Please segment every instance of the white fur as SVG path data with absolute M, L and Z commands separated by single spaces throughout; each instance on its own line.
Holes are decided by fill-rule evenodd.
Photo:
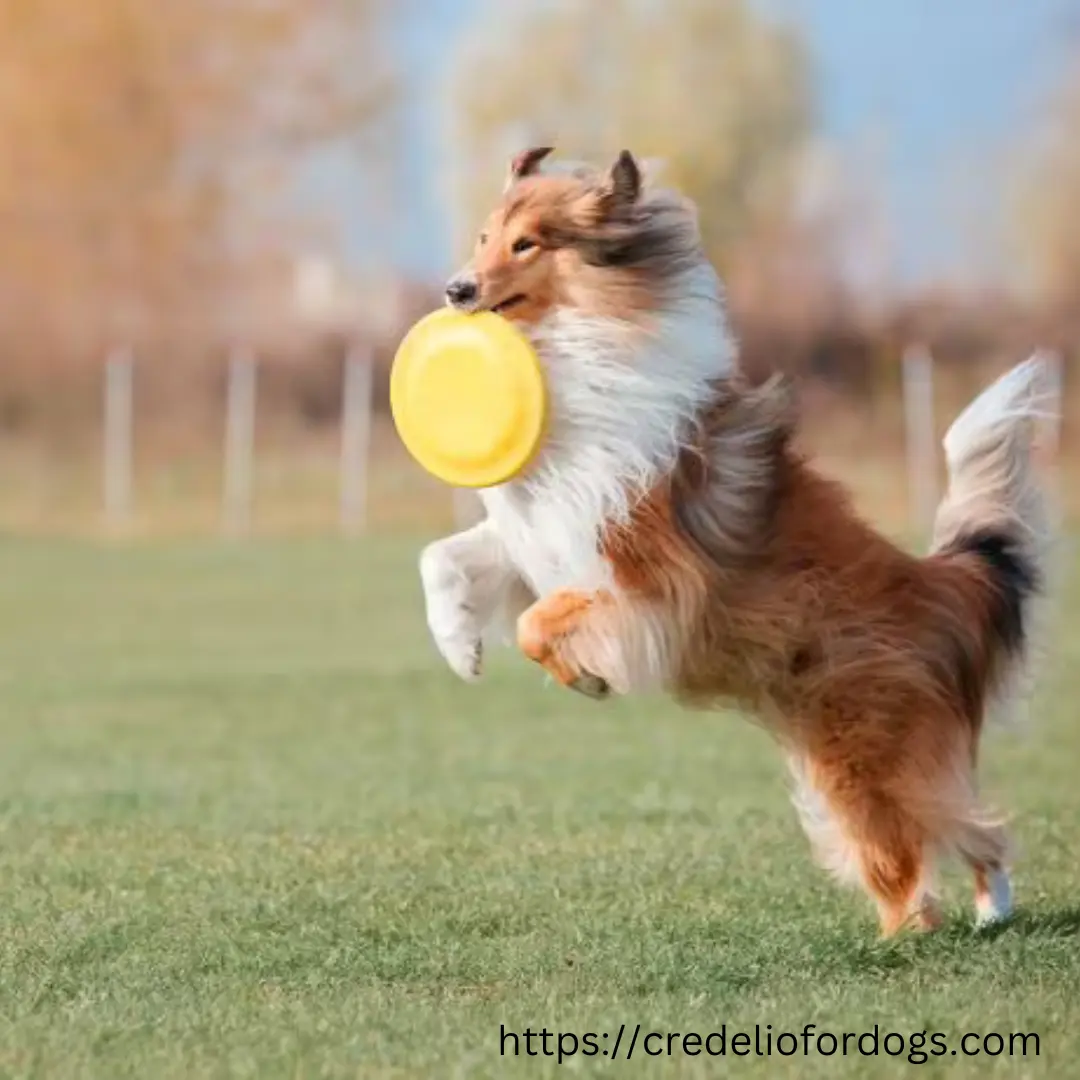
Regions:
M 978 452 L 992 452 L 999 448 L 1011 429 L 1044 415 L 1047 402 L 1042 400 L 1046 393 L 1046 373 L 1044 360 L 1038 353 L 1024 362 L 1016 365 L 978 395 L 951 425 L 943 440 L 945 455 L 951 471 L 959 470 Z
M 987 926 L 1007 918 L 1012 910 L 1012 889 L 1008 874 L 1003 870 L 996 870 L 990 874 L 988 884 L 988 893 L 977 898 L 976 909 L 976 922 L 979 927 Z
M 1055 403 L 1049 391 L 1046 357 L 1038 353 L 1010 370 L 980 394 L 951 425 L 943 441 L 950 486 L 936 515 L 934 549 L 942 547 L 964 527 L 987 524 L 1012 528 L 1041 575 L 1041 597 L 1052 596 L 1052 526 L 1049 508 L 1032 466 L 1031 454 L 1036 422 L 1049 416 Z M 1033 689 L 1034 657 L 1046 632 L 1047 604 L 1028 602 L 1026 662 L 1014 664 L 1003 676 L 988 706 L 988 718 L 997 722 L 1012 720 Z
M 1036 420 L 1047 416 L 1046 365 L 1038 353 L 1005 374 L 973 400 L 949 428 L 943 442 L 950 483 L 935 522 L 935 546 L 952 537 L 960 526 L 975 521 L 1017 525 L 1026 533 L 1034 556 L 1042 557 L 1049 530 L 1043 496 L 1032 477 L 1030 454 Z
M 436 645 L 452 669 L 467 682 L 479 678 L 482 656 L 482 637 L 485 626 L 491 621 L 510 590 L 515 573 L 503 543 L 488 519 L 467 530 L 429 544 L 420 555 L 420 572 L 425 598 L 428 626 Z
M 651 334 L 614 319 L 587 316 L 568 309 L 557 309 L 530 333 L 544 366 L 550 395 L 551 421 L 545 444 L 536 462 L 524 476 L 480 494 L 522 573 L 539 595 L 563 586 L 593 588 L 608 583 L 596 543 L 605 523 L 627 521 L 635 501 L 673 467 L 689 426 L 711 397 L 710 381 L 732 370 L 732 348 L 727 336 L 714 273 L 703 265 L 679 292 L 685 299 L 661 317 Z
M 791 754 L 788 758 L 788 764 L 795 786 L 792 795 L 792 802 L 819 865 L 841 883 L 851 885 L 859 884 L 861 880 L 857 849 L 844 833 L 840 822 L 830 809 L 824 796 L 813 784 L 808 760 L 801 755 Z
M 609 589 L 618 596 L 598 546 L 605 525 L 627 521 L 635 502 L 673 468 L 690 426 L 713 394 L 712 381 L 732 373 L 734 358 L 715 271 L 703 260 L 674 291 L 679 302 L 658 315 L 651 329 L 558 308 L 530 332 L 545 370 L 550 398 L 550 426 L 539 457 L 522 477 L 479 493 L 489 514 L 482 533 L 448 538 L 426 550 L 423 576 L 431 629 L 452 667 L 467 678 L 475 667 L 468 659 L 485 623 L 494 616 L 491 603 L 517 574 L 539 598 L 558 588 Z M 619 691 L 656 685 L 666 677 L 670 648 L 660 639 L 660 621 L 646 618 L 627 621 L 627 641 L 607 641 L 598 660 L 607 670 L 595 671 Z

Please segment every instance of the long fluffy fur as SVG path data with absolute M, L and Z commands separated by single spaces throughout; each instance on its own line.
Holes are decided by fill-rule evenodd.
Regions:
M 1048 394 L 1046 358 L 1038 354 L 1006 374 L 977 398 L 954 422 L 943 440 L 950 486 L 937 513 L 932 550 L 939 552 L 971 552 L 981 557 L 999 583 L 998 608 L 994 622 L 1001 639 L 999 669 L 989 704 L 989 716 L 1007 721 L 1031 693 L 1034 655 L 1045 633 L 1053 571 L 1053 535 L 1051 507 L 1035 480 L 1031 459 L 1035 427 L 1053 405 Z
M 519 646 L 561 682 L 591 693 L 662 688 L 690 705 L 736 702 L 752 711 L 783 746 L 796 780 L 796 805 L 820 859 L 840 876 L 860 882 L 877 904 L 883 933 L 936 920 L 932 873 L 940 857 L 958 853 L 973 870 L 980 918 L 1000 918 L 1008 905 L 1006 834 L 976 797 L 975 762 L 985 712 L 1013 691 L 1026 654 L 1032 602 L 1044 583 L 1050 529 L 1029 460 L 1042 366 L 1036 360 L 1020 366 L 980 396 L 955 423 L 944 441 L 951 483 L 938 515 L 934 549 L 922 560 L 902 551 L 856 516 L 839 486 L 820 477 L 792 446 L 795 419 L 791 389 L 783 378 L 752 388 L 737 370 L 717 279 L 700 248 L 692 209 L 673 194 L 646 189 L 625 154 L 608 174 L 581 168 L 545 176 L 541 154 L 523 157 L 470 269 L 479 303 L 494 307 L 513 296 L 517 319 L 536 344 L 551 385 L 553 422 L 547 445 L 527 475 L 482 494 L 489 518 L 469 532 L 429 546 L 422 562 L 431 631 L 450 664 L 467 677 L 478 675 L 480 635 L 500 609 L 515 619 Z M 545 248 L 518 265 L 514 240 L 529 229 Z

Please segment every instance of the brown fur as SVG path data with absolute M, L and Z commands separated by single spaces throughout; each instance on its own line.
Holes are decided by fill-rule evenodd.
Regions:
M 937 847 L 961 849 L 984 892 L 986 869 L 1000 864 L 1006 853 L 998 827 L 979 822 L 969 778 L 982 722 L 983 694 L 993 683 L 993 585 L 975 558 L 965 555 L 916 558 L 902 551 L 857 518 L 840 487 L 820 477 L 793 451 L 781 426 L 761 452 L 767 460 L 754 535 L 738 538 L 738 560 L 710 551 L 679 525 L 678 516 L 707 483 L 693 454 L 678 473 L 639 504 L 629 525 L 609 530 L 602 543 L 620 590 L 684 618 L 682 659 L 671 689 L 682 700 L 699 706 L 732 701 L 752 709 L 791 753 L 805 760 L 818 789 L 858 853 L 862 880 L 879 905 L 883 933 L 892 934 L 910 921 L 927 928 L 938 923 L 931 899 L 913 912 L 927 857 Z M 590 598 L 568 591 L 545 598 L 527 613 L 523 650 L 569 686 L 583 676 L 557 644 L 574 632 L 576 618 L 597 614 Z M 973 670 L 980 694 L 966 698 L 955 677 L 957 655 Z M 712 422 L 721 432 L 727 412 L 745 403 L 735 400 L 719 406 Z
M 511 163 L 508 186 L 500 205 L 489 215 L 480 232 L 469 265 L 461 272 L 477 285 L 477 297 L 467 305 L 472 309 L 497 310 L 512 321 L 535 325 L 556 306 L 569 306 L 589 314 L 619 317 L 630 322 L 647 321 L 649 313 L 664 299 L 662 290 L 686 261 L 698 254 L 692 209 L 669 193 L 642 195 L 642 178 L 632 157 L 625 153 L 605 174 L 584 170 L 566 175 L 540 175 L 535 171 L 549 148 L 539 148 L 519 154 Z

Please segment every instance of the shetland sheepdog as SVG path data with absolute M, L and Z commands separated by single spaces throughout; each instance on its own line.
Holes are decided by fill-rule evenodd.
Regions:
M 737 704 L 758 717 L 785 752 L 794 779 L 796 807 L 820 861 L 840 878 L 860 884 L 876 904 L 882 935 L 939 924 L 933 869 L 946 854 L 959 855 L 973 874 L 978 921 L 1003 919 L 1012 907 L 1006 831 L 979 803 L 975 777 L 979 738 L 989 711 L 1008 702 L 1025 667 L 1033 603 L 1043 589 L 1051 528 L 1031 462 L 1044 366 L 1037 356 L 1015 368 L 979 396 L 953 424 L 943 443 L 950 477 L 928 556 L 907 554 L 857 517 L 841 487 L 819 475 L 795 449 L 793 394 L 785 377 L 753 386 L 739 370 L 717 275 L 704 254 L 693 204 L 647 179 L 636 157 L 624 151 L 610 168 L 552 164 L 544 147 L 514 157 L 502 197 L 478 237 L 473 258 L 446 286 L 447 303 L 465 311 L 498 311 L 528 334 L 546 369 L 552 416 L 546 444 L 522 477 L 483 491 L 484 521 L 425 548 L 419 562 L 429 629 L 445 660 L 465 680 L 479 677 L 485 633 L 502 618 L 522 651 L 562 684 L 593 697 L 660 690 L 689 705 Z

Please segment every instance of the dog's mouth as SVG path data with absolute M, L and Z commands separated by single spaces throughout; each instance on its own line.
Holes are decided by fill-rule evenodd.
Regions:
M 525 294 L 519 293 L 514 294 L 495 305 L 490 309 L 494 312 L 499 313 L 503 313 L 523 303 L 527 298 Z

